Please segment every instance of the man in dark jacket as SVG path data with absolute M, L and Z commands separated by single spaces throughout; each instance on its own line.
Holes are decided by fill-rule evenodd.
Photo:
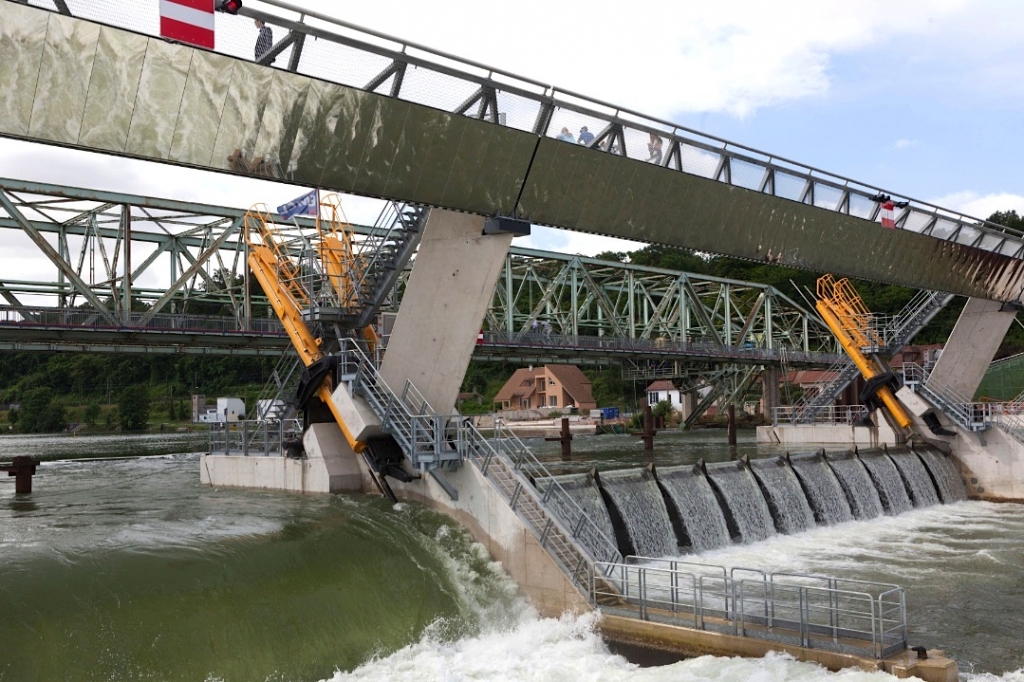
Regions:
M 256 41 L 254 53 L 255 60 L 258 61 L 270 50 L 273 44 L 273 36 L 271 28 L 262 21 L 256 18 L 255 25 L 259 30 L 259 34 Z M 269 63 L 272 64 L 275 59 L 271 59 Z

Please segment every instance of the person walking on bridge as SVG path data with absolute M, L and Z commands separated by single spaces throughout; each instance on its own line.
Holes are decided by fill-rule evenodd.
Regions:
M 268 26 L 260 19 L 256 19 L 254 24 L 260 30 L 255 44 L 254 55 L 255 61 L 259 62 L 262 57 L 273 47 L 273 38 L 272 29 Z M 276 59 L 271 59 L 269 64 L 273 64 Z
M 578 144 L 588 146 L 593 142 L 594 138 L 594 134 L 589 131 L 587 126 L 582 126 L 578 138 Z

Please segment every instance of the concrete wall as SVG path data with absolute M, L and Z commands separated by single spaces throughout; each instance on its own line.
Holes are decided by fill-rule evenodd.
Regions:
M 482 235 L 484 217 L 436 209 L 431 209 L 381 368 L 381 374 L 393 391 L 400 392 L 406 380 L 410 378 L 437 413 L 446 414 L 453 412 L 461 384 L 476 343 L 477 336 L 512 239 L 510 234 Z
M 1004 311 L 1001 303 L 984 299 L 970 298 L 960 316 L 929 378 L 928 383 L 934 382 L 940 386 L 947 387 L 968 398 L 972 398 L 1017 312 L 1013 309 Z
M 868 447 L 879 447 L 883 445 L 894 445 L 904 442 L 903 437 L 895 432 L 884 418 L 879 416 L 877 409 L 873 416 L 874 426 L 857 426 L 841 424 L 814 424 L 806 425 L 784 424 L 776 426 L 757 426 L 757 442 L 790 445 L 800 445 L 829 444 Z
M 203 455 L 200 464 L 201 483 L 214 486 L 280 490 L 305 493 L 326 493 L 359 492 L 367 488 L 364 482 L 365 473 L 360 469 L 366 465 L 348 446 L 338 427 L 334 423 L 312 424 L 303 437 L 306 459 L 295 459 L 278 456 L 241 456 Z

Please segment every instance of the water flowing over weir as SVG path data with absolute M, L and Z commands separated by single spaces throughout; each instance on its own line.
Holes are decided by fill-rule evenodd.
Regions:
M 646 469 L 609 472 L 599 475 L 601 489 L 607 494 L 622 520 L 631 541 L 634 553 L 646 556 L 666 556 L 678 553 L 678 545 L 660 489 L 651 472 Z
M 889 452 L 889 457 L 892 459 L 904 481 L 914 507 L 930 506 L 939 503 L 939 497 L 932 479 L 921 460 L 911 451 Z
M 942 502 L 948 504 L 955 502 L 966 500 L 967 496 L 965 485 L 954 463 L 950 457 L 931 447 L 922 447 L 914 446 L 914 451 L 922 460 L 932 475 L 939 491 Z
M 853 520 L 865 520 L 907 512 L 915 507 L 966 500 L 966 490 L 953 461 L 941 451 L 925 446 L 891 452 L 819 452 L 780 457 L 689 465 L 571 474 L 535 481 L 542 493 L 557 481 L 586 511 L 608 537 L 615 539 L 621 553 L 653 557 L 677 556 L 681 553 L 703 553 L 737 543 L 748 544 L 765 540 L 777 534 L 790 535 Z
M 883 506 L 887 514 L 894 515 L 909 511 L 913 507 L 901 476 L 892 460 L 886 455 L 879 453 L 874 454 L 863 454 L 859 457 L 867 469 L 878 493 Z
M 751 471 L 759 482 L 772 513 L 778 533 L 791 534 L 809 529 L 815 526 L 814 514 L 792 469 L 782 457 L 762 460 L 754 460 L 750 462 Z
M 844 453 L 827 453 L 826 458 L 828 462 L 844 490 L 854 516 L 857 520 L 865 520 L 875 518 L 885 513 L 879 494 L 863 462 L 852 452 Z
M 829 525 L 852 520 L 853 516 L 845 494 L 835 474 L 823 456 L 819 452 L 812 455 L 793 456 L 790 461 L 793 469 L 807 493 L 808 502 L 814 511 L 815 517 L 820 524 Z
M 721 507 L 707 478 L 699 467 L 682 466 L 661 468 L 657 469 L 657 478 L 668 494 L 688 537 L 692 551 L 697 553 L 727 545 L 730 541 L 729 530 Z
M 736 525 L 736 529 L 744 543 L 758 542 L 776 534 L 775 526 L 767 503 L 754 477 L 742 463 L 729 462 L 707 466 L 707 476 L 722 496 Z

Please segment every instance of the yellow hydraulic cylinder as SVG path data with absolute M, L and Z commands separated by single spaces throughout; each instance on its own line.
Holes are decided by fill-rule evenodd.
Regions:
M 276 276 L 276 269 L 279 262 L 273 251 L 264 245 L 250 243 L 249 266 L 263 288 L 271 304 L 282 323 L 303 363 L 307 367 L 323 357 L 317 340 L 312 334 L 301 317 L 300 310 L 291 293 L 283 286 Z M 326 382 L 318 389 L 318 396 L 329 408 L 350 447 L 358 454 L 365 450 L 366 443 L 355 438 L 347 426 L 332 398 L 333 386 Z
M 827 301 L 819 300 L 816 304 L 816 308 L 864 377 L 870 379 L 877 376 L 881 373 L 872 361 L 864 355 L 858 341 L 852 339 Z M 912 421 L 889 387 L 885 386 L 878 389 L 877 395 L 901 428 L 911 427 Z

